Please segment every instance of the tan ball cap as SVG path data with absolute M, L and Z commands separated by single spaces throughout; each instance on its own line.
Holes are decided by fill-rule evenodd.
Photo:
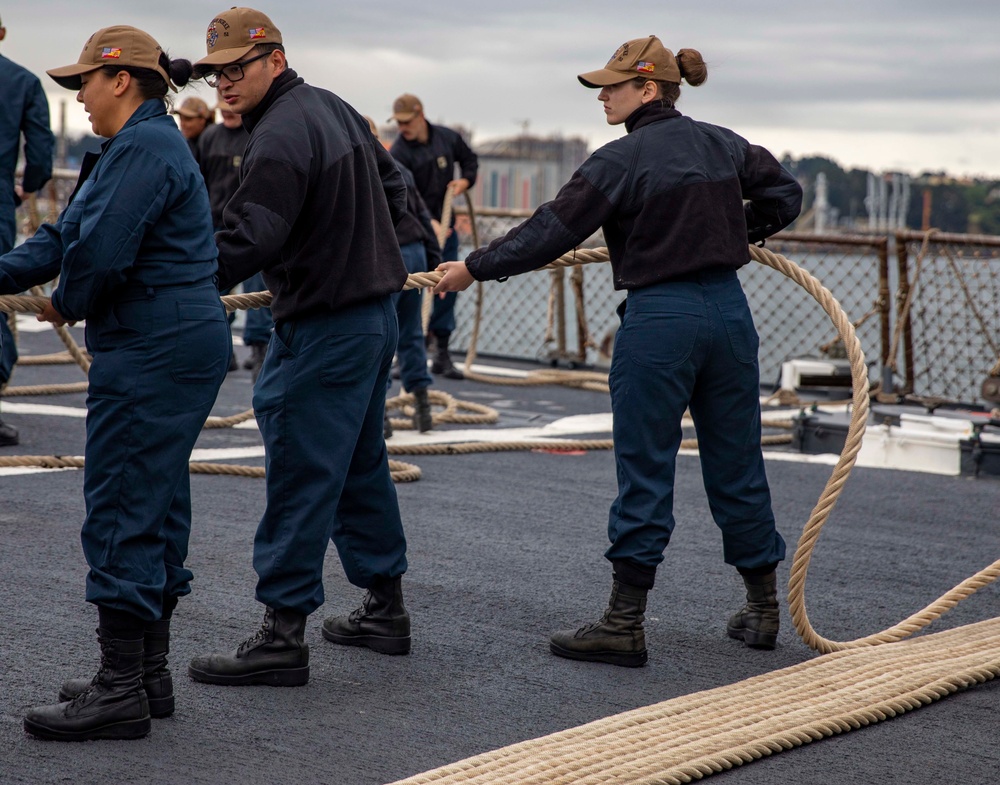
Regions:
M 207 56 L 195 63 L 195 68 L 204 71 L 206 66 L 221 66 L 235 62 L 251 51 L 258 44 L 279 44 L 283 42 L 280 32 L 267 16 L 261 12 L 247 7 L 234 7 L 217 15 L 208 26 L 206 36 Z
M 152 37 L 143 31 L 130 26 L 114 26 L 100 29 L 88 39 L 76 64 L 46 71 L 60 86 L 73 90 L 80 90 L 82 86 L 81 75 L 94 71 L 106 65 L 144 68 L 157 71 L 173 90 L 169 75 L 161 66 L 159 60 L 163 50 Z
M 403 94 L 394 101 L 393 106 L 393 113 L 389 120 L 393 120 L 406 122 L 414 118 L 418 113 L 422 111 L 422 105 L 419 99 L 415 96 L 411 94 Z
M 664 46 L 655 35 L 644 38 L 630 40 L 619 47 L 603 69 L 582 74 L 578 76 L 579 81 L 586 87 L 594 88 L 617 84 L 639 77 L 662 81 L 679 83 L 682 77 L 674 54 Z
M 215 109 L 209 107 L 206 102 L 199 98 L 195 97 L 189 97 L 183 101 L 179 107 L 171 112 L 174 114 L 189 118 L 200 117 L 207 119 L 213 115 Z

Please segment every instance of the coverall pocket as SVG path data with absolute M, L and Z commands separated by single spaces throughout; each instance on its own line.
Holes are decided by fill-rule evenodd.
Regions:
M 218 304 L 195 302 L 177 302 L 177 327 L 176 342 L 170 369 L 171 378 L 177 383 L 203 384 L 217 381 L 220 377 L 224 360 L 220 352 L 210 353 L 206 344 L 214 340 L 217 327 L 210 325 L 217 323 L 225 324 L 225 314 Z
M 358 384 L 371 375 L 376 365 L 380 362 L 386 339 L 382 333 L 369 333 L 333 335 L 326 338 L 324 345 L 322 363 L 320 367 L 320 382 L 325 387 L 344 387 Z
M 759 337 L 756 331 L 749 308 L 743 303 L 730 305 L 719 304 L 718 308 L 727 333 L 733 354 L 737 361 L 746 364 L 757 362 L 759 347 Z
M 652 368 L 677 368 L 689 360 L 697 341 L 702 313 L 686 313 L 678 311 L 650 312 L 630 308 L 617 340 L 621 342 L 623 338 L 630 358 L 636 365 Z
M 122 401 L 130 400 L 135 397 L 143 350 L 123 348 L 117 350 L 103 351 L 95 355 L 88 376 L 88 398 Z

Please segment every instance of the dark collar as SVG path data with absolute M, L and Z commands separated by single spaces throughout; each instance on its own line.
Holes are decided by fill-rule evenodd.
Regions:
M 667 108 L 659 101 L 654 101 L 643 105 L 634 111 L 625 121 L 626 130 L 630 133 L 648 124 L 662 120 L 681 116 L 680 112 L 673 107 Z
M 304 84 L 304 80 L 298 76 L 294 70 L 286 69 L 282 74 L 275 78 L 266 94 L 255 108 L 243 116 L 243 125 L 248 133 L 252 133 L 254 127 L 262 118 L 271 105 L 281 96 L 298 85 Z
M 166 114 L 166 105 L 163 99 L 159 98 L 152 98 L 144 101 L 140 104 L 119 131 L 119 133 L 132 126 L 149 119 Z

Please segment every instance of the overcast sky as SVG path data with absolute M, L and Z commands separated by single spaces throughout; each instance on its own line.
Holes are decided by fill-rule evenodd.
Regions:
M 683 87 L 679 109 L 694 118 L 727 126 L 778 154 L 824 154 L 847 166 L 912 171 L 935 170 L 1000 177 L 1000 2 L 993 0 L 838 0 L 800 2 L 699 0 L 686 3 L 622 3 L 606 0 L 517 0 L 434 2 L 296 0 L 259 4 L 282 32 L 291 65 L 309 82 L 332 90 L 381 122 L 389 116 L 392 100 L 403 91 L 419 95 L 431 122 L 468 125 L 478 140 L 518 133 L 526 121 L 532 133 L 584 136 L 593 148 L 623 133 L 622 127 L 607 127 L 595 91 L 580 87 L 575 75 L 601 67 L 623 41 L 656 33 L 672 51 L 686 46 L 700 50 L 709 66 L 709 80 L 699 88 Z M 90 32 L 114 24 L 131 24 L 150 32 L 173 57 L 202 57 L 207 23 L 226 5 L 196 0 L 121 3 L 104 0 L 0 0 L 0 17 L 8 31 L 0 52 L 39 74 L 51 101 L 54 127 L 58 127 L 59 100 L 68 99 L 67 121 L 72 130 L 89 128 L 71 93 L 56 87 L 43 70 L 74 62 Z M 199 82 L 194 91 L 204 96 L 210 92 Z

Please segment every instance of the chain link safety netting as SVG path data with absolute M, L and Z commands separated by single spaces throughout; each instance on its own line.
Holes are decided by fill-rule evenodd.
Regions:
M 980 235 L 932 234 L 924 248 L 924 233 L 898 232 L 896 238 L 900 272 L 909 284 L 898 292 L 896 319 L 902 318 L 902 338 L 896 359 L 908 391 L 919 395 L 969 403 L 982 403 L 981 384 L 997 363 L 1000 351 L 1000 237 Z M 909 291 L 911 300 L 907 319 L 903 309 Z
M 616 310 L 626 293 L 614 290 L 610 264 L 591 264 L 567 271 L 558 270 L 513 277 L 504 283 L 486 285 L 478 346 L 479 355 L 607 366 L 619 321 Z M 803 236 L 790 234 L 770 240 L 767 247 L 794 260 L 822 281 L 832 292 L 856 326 L 861 343 L 876 365 L 884 352 L 884 335 L 888 330 L 886 239 L 882 237 Z M 762 383 L 777 386 L 782 362 L 791 358 L 843 359 L 845 352 L 825 313 L 816 307 L 809 295 L 791 280 L 753 262 L 739 271 L 761 339 L 759 355 Z M 480 243 L 486 244 L 522 221 L 524 216 L 490 214 L 476 217 Z M 457 308 L 458 327 L 452 345 L 461 350 L 467 346 L 475 314 L 475 296 L 471 291 L 459 297 Z M 472 250 L 467 220 L 458 224 L 462 253 Z M 588 248 L 605 244 L 600 233 L 585 243 Z M 582 279 L 583 314 L 577 306 Z

